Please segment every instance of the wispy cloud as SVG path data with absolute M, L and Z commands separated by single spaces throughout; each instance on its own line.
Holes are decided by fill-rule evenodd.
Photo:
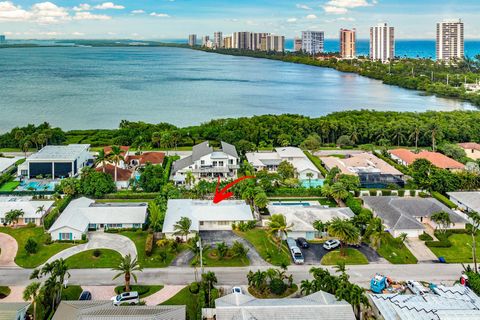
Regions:
M 149 14 L 151 15 L 150 16 L 165 18 L 167 18 L 171 16 L 165 13 L 159 13 L 153 12 Z
M 117 5 L 112 2 L 105 2 L 101 4 L 94 7 L 95 9 L 100 10 L 110 10 L 112 9 L 117 10 L 121 10 L 126 8 L 122 5 Z
M 140 10 L 134 10 L 130 12 L 133 14 L 143 14 L 146 12 L 144 10 L 138 9 Z
M 326 13 L 337 14 L 346 14 L 349 10 L 350 9 L 361 7 L 365 7 L 372 6 L 376 4 L 377 4 L 377 0 L 373 0 L 369 3 L 368 0 L 329 0 L 326 4 L 322 6 L 324 10 Z
M 307 5 L 303 4 L 296 4 L 296 7 L 300 9 L 308 10 L 312 10 L 312 8 Z
M 314 14 L 310 14 L 306 16 L 306 19 L 311 20 L 317 19 L 317 16 Z
M 77 12 L 73 18 L 75 20 L 110 20 L 111 18 L 110 16 L 101 14 L 93 14 L 90 12 L 85 11 L 81 12 Z

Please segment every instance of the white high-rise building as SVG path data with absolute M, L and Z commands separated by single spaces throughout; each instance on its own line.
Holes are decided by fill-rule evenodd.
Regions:
M 188 45 L 193 47 L 194 46 L 196 45 L 197 39 L 197 35 L 195 34 L 190 34 L 189 37 L 188 41 Z
M 283 52 L 285 48 L 285 36 L 268 35 L 261 39 L 265 42 L 265 46 L 264 47 L 262 43 L 262 50 L 266 51 L 270 51 Z
M 250 32 L 234 32 L 232 38 L 232 48 L 237 49 L 250 50 L 251 40 Z
M 460 18 L 453 20 L 445 20 L 441 23 L 437 23 L 436 34 L 436 54 L 437 60 L 444 60 L 446 61 L 454 59 L 464 59 L 464 25 Z
M 219 31 L 218 32 L 214 32 L 214 37 L 213 46 L 216 48 L 220 48 L 224 47 L 223 38 L 223 33 Z
M 250 49 L 253 50 L 262 50 L 262 40 L 263 40 L 269 35 L 271 34 L 267 33 L 256 33 L 252 32 L 251 34 L 250 32 Z
M 322 31 L 302 31 L 302 51 L 307 52 L 305 53 L 313 54 L 322 53 L 324 50 L 324 32 Z
M 206 47 L 209 41 L 210 41 L 210 37 L 207 35 L 205 36 L 203 36 L 202 39 L 202 46 Z
M 389 27 L 386 23 L 382 23 L 370 28 L 370 58 L 373 60 L 380 60 L 383 62 L 387 62 L 395 57 L 395 48 L 394 27 Z

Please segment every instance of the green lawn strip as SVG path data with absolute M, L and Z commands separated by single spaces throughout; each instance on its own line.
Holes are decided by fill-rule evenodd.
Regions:
M 290 255 L 288 249 L 284 243 L 279 251 L 279 247 L 275 244 L 268 234 L 264 229 L 253 229 L 246 232 L 233 231 L 238 235 L 250 242 L 254 246 L 256 250 L 264 260 L 276 266 L 287 265 L 291 263 Z
M 11 181 L 4 183 L 0 188 L 0 192 L 9 192 L 13 191 L 17 188 L 20 183 L 21 182 L 15 181 Z
M 147 256 L 145 252 L 145 248 L 146 238 L 148 233 L 144 231 L 123 231 L 118 234 L 126 236 L 134 242 L 137 249 L 137 258 L 140 264 L 144 268 L 158 268 L 165 267 L 169 266 L 177 254 L 172 253 L 169 249 L 167 252 L 167 257 L 165 261 L 162 261 L 158 253 L 162 250 L 154 243 L 152 252 L 151 256 Z M 180 247 L 180 252 L 187 249 L 187 245 L 183 243 Z
M 61 251 L 76 245 L 71 243 L 52 243 L 47 245 L 45 243 L 50 236 L 44 232 L 42 227 L 24 227 L 18 228 L 0 227 L 0 232 L 8 234 L 16 239 L 18 246 L 18 251 L 15 260 L 16 264 L 24 268 L 34 268 L 42 264 L 54 255 Z M 31 236 L 38 244 L 38 251 L 34 254 L 28 254 L 24 248 L 27 241 Z
M 139 297 L 142 299 L 151 295 L 161 290 L 165 286 L 161 285 L 131 285 L 130 287 L 130 291 L 135 291 L 139 293 Z M 122 286 L 118 286 L 114 289 L 116 294 L 119 294 L 125 292 L 125 288 L 122 284 Z
M 368 259 L 359 251 L 355 249 L 351 248 L 346 248 L 346 256 L 342 257 L 339 250 L 332 251 L 328 253 L 322 258 L 321 263 L 323 265 L 336 265 L 339 261 L 343 261 L 347 265 L 357 265 L 368 264 Z
M 391 235 L 388 232 L 386 236 L 382 242 L 379 249 L 377 251 L 381 256 L 390 262 L 394 264 L 416 264 L 417 260 L 416 258 L 403 243 L 399 245 Z
M 78 253 L 66 259 L 66 262 L 70 269 L 76 269 L 101 268 L 112 268 L 118 265 L 122 257 L 120 253 L 116 251 L 108 249 L 96 249 L 92 249 Z M 94 251 L 100 251 L 100 255 L 97 257 L 94 256 Z
M 197 319 L 197 306 L 199 302 L 198 294 L 192 294 L 189 289 L 189 285 L 181 290 L 174 296 L 161 304 L 162 305 L 186 305 L 187 313 L 187 319 Z
M 203 255 L 204 262 L 204 266 L 209 267 L 239 267 L 248 266 L 250 263 L 248 257 L 242 258 L 233 256 L 230 252 L 222 259 L 218 258 L 218 254 L 216 249 L 207 249 Z M 195 257 L 193 260 L 197 260 Z M 197 262 L 197 267 L 199 264 Z
M 281 201 L 317 201 L 322 205 L 327 205 L 330 207 L 336 207 L 338 206 L 336 202 L 328 198 L 310 197 L 277 197 L 273 196 L 275 197 L 269 197 L 270 202 Z
M 324 177 L 326 177 L 328 173 L 328 170 L 322 165 L 321 160 L 317 157 L 313 155 L 309 152 L 308 151 L 304 151 L 304 153 L 308 158 L 319 170 L 323 176 Z
M 7 286 L 0 286 L 0 299 L 3 299 L 10 295 L 11 291 L 11 289 Z
M 64 300 L 78 300 L 83 290 L 82 290 L 81 286 L 75 285 L 70 285 L 66 287 L 68 288 L 63 288 L 62 291 L 61 299 Z
M 453 234 L 447 239 L 451 242 L 452 246 L 447 248 L 437 247 L 429 247 L 432 252 L 438 257 L 444 257 L 447 263 L 473 263 L 472 252 L 472 237 L 467 234 Z M 476 237 L 476 244 L 477 252 L 480 252 L 480 233 Z
M 296 284 L 292 284 L 292 287 L 288 288 L 287 289 L 282 295 L 276 295 L 270 292 L 266 293 L 260 293 L 256 291 L 253 287 L 248 287 L 248 292 L 253 296 L 260 299 L 278 299 L 287 297 L 293 294 L 298 290 L 298 286 Z

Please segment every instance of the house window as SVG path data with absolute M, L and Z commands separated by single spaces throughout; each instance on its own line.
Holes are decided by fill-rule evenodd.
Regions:
M 217 165 L 217 161 L 213 161 L 213 166 L 216 167 Z
M 27 224 L 30 223 L 34 223 L 36 222 L 35 220 L 37 219 L 33 218 L 24 218 L 24 222 Z
M 72 233 L 59 233 L 59 240 L 71 240 L 72 238 Z
M 224 166 L 224 162 L 223 161 L 219 161 L 219 166 L 223 167 Z
M 233 159 L 229 159 L 229 164 L 232 165 L 233 163 Z
M 229 221 L 218 221 L 218 225 L 222 226 L 229 225 Z
M 0 222 L 1 224 L 5 223 L 5 219 L 4 218 L 0 218 Z
M 23 176 L 27 176 L 28 174 L 28 170 L 21 170 L 21 175 Z
M 122 224 L 107 224 L 107 228 L 122 228 Z
M 199 223 L 202 227 L 204 225 L 204 221 L 200 221 Z
M 205 163 L 205 161 L 203 160 L 201 160 L 201 165 L 204 165 Z
M 133 228 L 140 228 L 141 226 L 141 224 L 135 223 L 134 225 L 133 223 Z

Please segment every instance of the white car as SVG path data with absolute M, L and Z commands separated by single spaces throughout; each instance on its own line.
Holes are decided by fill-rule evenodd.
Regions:
M 241 287 L 236 286 L 232 288 L 232 293 L 239 294 L 243 294 L 243 292 L 241 288 Z
M 340 245 L 340 241 L 336 239 L 331 239 L 333 240 L 328 240 L 323 244 L 323 248 L 327 250 L 332 250 L 338 248 Z
M 125 292 L 111 298 L 111 300 L 114 306 L 119 306 L 123 304 L 136 305 L 138 305 L 140 301 L 138 292 L 134 291 L 130 292 Z
M 406 283 L 407 287 L 411 290 L 413 294 L 419 295 L 423 295 L 427 293 L 429 293 L 429 289 L 423 286 L 423 285 L 416 281 L 410 280 L 409 279 Z

